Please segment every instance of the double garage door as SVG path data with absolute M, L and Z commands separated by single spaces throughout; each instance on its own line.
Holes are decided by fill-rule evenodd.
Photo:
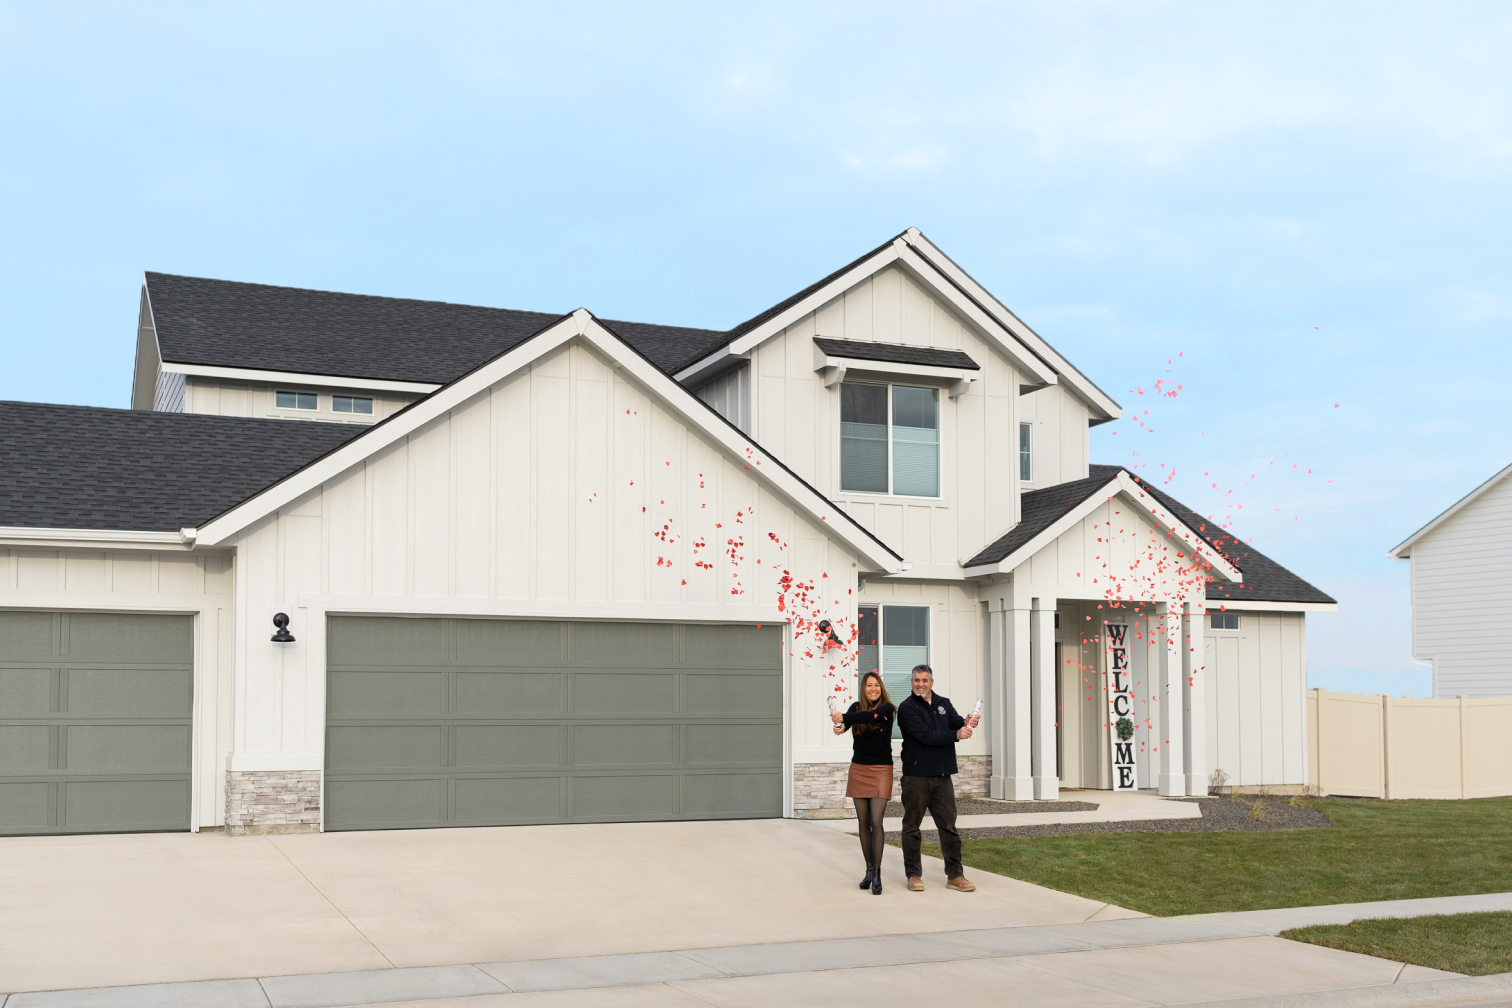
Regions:
M 328 709 L 325 827 L 336 830 L 780 816 L 782 795 L 781 632 L 773 626 L 370 617 L 330 617 L 328 627 Z
M 189 616 L 0 611 L 0 834 L 36 834 L 179 830 L 189 829 L 192 732 L 192 624 Z

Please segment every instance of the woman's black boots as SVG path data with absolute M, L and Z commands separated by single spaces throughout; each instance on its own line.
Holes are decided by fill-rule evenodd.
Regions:
M 871 863 L 868 862 L 865 875 L 859 885 L 860 889 L 875 888 L 880 885 L 880 874 Z
M 873 895 L 881 895 L 882 891 L 882 887 L 880 866 L 876 866 L 871 873 L 872 884 L 871 885 L 871 891 Z

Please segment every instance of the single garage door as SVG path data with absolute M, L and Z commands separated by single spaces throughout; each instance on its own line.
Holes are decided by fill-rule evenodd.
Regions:
M 669 624 L 332 616 L 328 628 L 328 708 L 325 828 L 335 830 L 650 820 L 774 817 L 781 815 L 781 631 L 775 626 Z
M 192 719 L 192 624 L 190 616 L 28 612 L 0 612 L 0 835 L 185 830 L 189 828 Z

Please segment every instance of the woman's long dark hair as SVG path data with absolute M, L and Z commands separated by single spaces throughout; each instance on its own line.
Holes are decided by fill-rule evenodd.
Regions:
M 863 674 L 858 701 L 858 711 L 867 711 L 885 706 L 891 707 L 892 703 L 881 676 L 874 671 Z M 878 699 L 874 705 L 866 695 L 867 679 L 876 679 L 881 692 Z M 874 724 L 857 724 L 852 727 L 853 734 L 858 735 L 866 731 L 881 730 L 881 726 Z

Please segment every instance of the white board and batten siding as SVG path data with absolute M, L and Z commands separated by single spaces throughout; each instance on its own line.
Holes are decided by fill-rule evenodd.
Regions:
M 233 606 L 233 556 L 229 550 L 199 551 L 128 548 L 92 549 L 0 546 L 0 608 L 185 614 L 194 617 L 194 717 L 192 822 L 196 828 L 223 825 L 226 757 L 230 736 L 230 708 L 227 702 L 234 659 Z
M 1021 377 L 1010 363 L 951 312 L 896 267 L 882 271 L 793 324 L 755 350 L 744 373 L 750 382 L 749 420 L 725 413 L 735 423 L 749 422 L 754 439 L 915 565 L 954 567 L 1018 521 L 1018 431 Z M 983 368 L 967 392 L 954 400 L 940 389 L 941 493 L 938 499 L 850 492 L 840 489 L 840 397 L 838 386 L 827 389 L 814 369 L 814 337 L 963 350 Z M 1078 438 L 1069 456 L 1047 460 L 1045 472 L 1086 473 L 1086 410 L 1063 392 L 1051 393 L 1056 405 L 1039 408 L 1055 431 L 1043 437 L 1058 453 Z M 732 397 L 730 390 L 711 390 L 702 398 L 724 411 L 720 403 Z M 908 383 L 908 379 L 871 373 L 870 380 Z M 869 373 L 853 368 L 846 380 L 867 380 Z M 1074 420 L 1065 419 L 1079 410 L 1081 426 L 1073 438 Z
M 1512 696 L 1512 477 L 1504 477 L 1412 544 L 1410 561 L 1413 658 L 1432 662 L 1435 698 Z
M 431 422 L 238 535 L 241 604 L 249 627 L 262 628 L 276 610 L 294 615 L 297 644 L 273 648 L 257 633 L 244 653 L 236 727 L 237 769 L 319 769 L 324 727 L 324 613 L 343 612 L 509 617 L 777 622 L 778 579 L 784 569 L 814 584 L 823 613 L 846 638 L 855 618 L 856 558 L 813 522 L 769 494 L 738 459 L 728 458 L 580 345 L 548 355 Z M 792 745 L 823 745 L 826 663 L 800 656 L 789 661 Z
M 1261 612 L 1238 610 L 1239 630 L 1212 629 L 1204 619 L 1202 663 L 1206 677 L 1207 716 L 1207 752 L 1209 769 L 1222 769 L 1229 775 L 1228 784 L 1247 787 L 1303 784 L 1307 779 L 1307 741 L 1305 613 Z

